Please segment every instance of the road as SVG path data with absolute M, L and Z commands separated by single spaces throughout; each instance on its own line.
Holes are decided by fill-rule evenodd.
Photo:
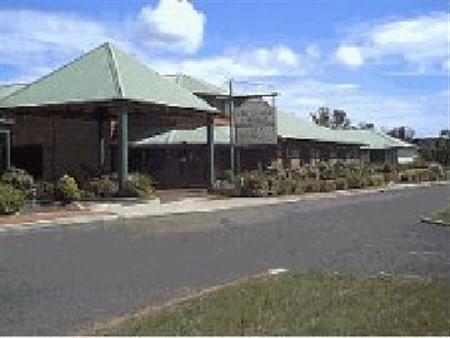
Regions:
M 283 204 L 265 207 L 229 210 L 212 213 L 176 215 L 164 217 L 54 228 L 20 234 L 0 234 L 0 335 L 62 335 L 75 332 L 94 323 L 133 312 L 145 306 L 166 301 L 172 297 L 277 267 L 302 270 L 311 268 L 374 274 L 382 271 L 386 273 L 419 276 L 450 280 L 450 232 L 448 228 L 423 224 L 417 221 L 420 214 L 449 204 L 449 186 L 435 186 L 430 188 L 420 188 L 366 195 Z

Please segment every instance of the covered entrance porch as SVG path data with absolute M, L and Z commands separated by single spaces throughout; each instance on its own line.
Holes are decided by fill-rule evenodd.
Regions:
M 36 146 L 43 150 L 40 156 L 42 164 L 38 166 L 39 160 L 31 162 L 23 161 L 22 165 L 41 173 L 42 179 L 53 179 L 66 173 L 75 172 L 79 174 L 94 175 L 105 173 L 117 172 L 120 187 L 128 180 L 129 162 L 129 143 L 136 139 L 157 134 L 172 129 L 206 126 L 208 131 L 206 137 L 208 160 L 207 170 L 210 184 L 214 179 L 214 136 L 213 121 L 218 111 L 186 90 L 159 75 L 117 47 L 109 43 L 105 43 L 75 60 L 4 98 L 0 102 L 0 111 L 3 116 L 14 119 L 15 123 L 11 133 L 13 149 L 31 149 Z

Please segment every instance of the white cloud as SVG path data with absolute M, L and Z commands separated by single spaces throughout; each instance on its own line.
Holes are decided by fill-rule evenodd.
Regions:
M 353 27 L 345 39 L 344 45 L 350 45 L 355 48 L 359 48 L 359 53 L 363 57 L 359 58 L 355 49 L 347 50 L 339 46 L 337 52 L 341 54 L 344 52 L 351 54 L 338 59 L 348 65 L 355 66 L 350 62 L 344 62 L 352 59 L 352 54 L 354 54 L 356 62 L 360 60 L 383 61 L 386 59 L 405 61 L 409 68 L 414 70 L 419 73 L 425 73 L 442 69 L 442 66 L 449 54 L 448 48 L 449 44 L 449 13 L 445 12 L 438 12 L 416 17 L 399 19 L 392 19 L 381 22 L 373 22 Z
M 287 47 L 283 46 L 278 46 L 274 51 L 275 56 L 276 60 L 283 64 L 290 66 L 297 66 L 299 61 L 298 58 L 297 54 L 291 49 Z
M 108 39 L 108 34 L 104 28 L 95 22 L 64 13 L 52 13 L 24 10 L 2 10 L 0 14 L 1 47 L 0 52 L 0 64 L 18 67 L 42 67 L 46 65 L 55 65 L 65 58 L 94 47 L 100 42 Z
M 0 65 L 13 67 L 18 73 L 17 78 L 28 78 L 34 75 L 38 76 L 44 74 L 44 70 L 54 68 L 107 41 L 113 41 L 130 51 L 146 55 L 169 51 L 173 53 L 192 53 L 201 46 L 203 39 L 204 24 L 206 19 L 204 14 L 196 10 L 188 0 L 161 0 L 155 7 L 145 6 L 133 19 L 116 22 L 98 21 L 85 17 L 65 12 L 53 12 L 49 11 L 4 9 L 0 10 Z
M 156 7 L 146 6 L 142 8 L 138 17 L 138 24 L 141 31 L 143 43 L 172 50 L 181 51 L 192 53 L 198 50 L 201 46 L 203 41 L 204 27 L 206 19 L 205 14 L 195 9 L 192 3 L 187 0 L 161 0 Z
M 307 55 L 307 53 L 299 53 L 284 45 L 278 45 L 273 47 L 269 47 L 239 50 L 239 49 L 228 50 L 216 56 L 199 58 L 167 59 L 169 58 L 148 58 L 148 64 L 160 73 L 172 73 L 177 72 L 184 73 L 200 77 L 213 82 L 220 82 L 230 78 L 278 76 L 303 76 L 315 70 L 319 65 L 318 60 Z
M 355 46 L 347 45 L 342 44 L 344 45 L 339 46 L 336 52 L 336 57 L 338 61 L 350 67 L 356 68 L 362 66 L 364 63 L 364 59 L 360 48 Z
M 334 109 L 344 109 L 354 124 L 360 121 L 374 122 L 377 128 L 384 127 L 391 128 L 403 125 L 409 126 L 415 129 L 419 135 L 436 135 L 442 129 L 448 128 L 448 104 L 450 97 L 449 90 L 444 90 L 432 93 L 396 95 L 383 93 L 368 89 L 352 83 L 335 83 L 323 82 L 311 79 L 303 79 L 287 82 L 278 82 L 274 80 L 273 85 L 283 94 L 277 99 L 280 110 L 292 111 L 307 118 L 310 112 L 314 111 L 320 106 L 328 106 Z M 433 106 L 430 110 L 430 102 L 433 102 Z

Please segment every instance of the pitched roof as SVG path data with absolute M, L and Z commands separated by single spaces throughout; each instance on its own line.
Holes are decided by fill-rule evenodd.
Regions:
M 278 112 L 277 116 L 278 130 L 278 136 L 282 138 L 289 138 L 301 140 L 313 140 L 321 142 L 334 142 L 339 143 L 362 144 L 362 142 L 344 139 L 343 137 L 336 135 L 333 130 L 320 126 L 309 120 L 298 117 L 294 115 L 282 112 Z M 172 130 L 147 138 L 138 141 L 133 143 L 135 145 L 156 145 L 191 144 L 206 144 L 206 127 L 201 127 L 196 129 L 178 130 Z M 229 126 L 215 126 L 215 144 L 229 144 L 230 137 Z
M 207 138 L 207 128 L 205 126 L 194 129 L 176 130 L 172 130 L 147 138 L 137 141 L 131 143 L 136 146 L 151 145 L 168 145 L 185 144 L 206 144 Z M 214 129 L 215 132 L 214 137 L 214 144 L 230 144 L 230 139 L 229 126 L 215 126 Z
M 159 104 L 167 106 L 207 111 L 215 111 L 216 109 L 210 106 L 204 101 L 197 97 L 187 90 L 177 85 L 158 74 L 139 61 L 111 43 L 105 43 L 68 64 L 57 69 L 51 73 L 31 83 L 7 97 L 0 100 L 0 108 L 44 106 L 42 105 L 106 101 L 117 99 L 133 100 L 145 103 Z
M 172 75 L 168 74 L 163 76 L 172 81 L 178 85 L 188 90 L 192 93 L 196 94 L 215 95 L 224 95 L 228 94 L 226 90 L 213 84 L 209 83 L 205 81 L 185 74 L 176 74 Z
M 350 140 L 359 140 L 366 145 L 360 148 L 364 149 L 379 149 L 402 148 L 411 148 L 415 147 L 415 145 L 405 142 L 395 138 L 383 133 L 370 129 L 365 129 L 363 130 L 340 130 L 336 132 L 340 133 L 344 137 Z
M 279 111 L 277 115 L 278 131 L 279 136 L 283 138 L 288 138 L 302 140 L 312 140 L 322 142 L 327 142 L 349 144 L 365 144 L 361 140 L 348 137 L 336 130 L 317 125 L 316 123 L 308 119 L 302 118 L 290 113 Z
M 0 99 L 1 99 L 12 94 L 13 93 L 22 88 L 26 85 L 24 84 L 11 84 L 7 85 L 1 85 L 0 88 Z

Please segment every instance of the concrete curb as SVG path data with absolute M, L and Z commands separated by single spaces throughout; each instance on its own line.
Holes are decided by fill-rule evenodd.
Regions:
M 420 218 L 420 221 L 424 223 L 436 225 L 443 226 L 450 226 L 450 223 L 446 222 L 442 220 L 435 220 L 429 217 L 424 216 Z
M 117 215 L 88 215 L 90 216 L 82 215 L 84 216 L 67 217 L 63 217 L 57 218 L 50 220 L 39 220 L 34 222 L 12 223 L 0 224 L 0 232 L 17 231 L 31 231 L 45 228 L 49 228 L 59 226 L 82 224 L 93 222 L 106 221 L 111 221 L 116 220 L 120 217 Z

